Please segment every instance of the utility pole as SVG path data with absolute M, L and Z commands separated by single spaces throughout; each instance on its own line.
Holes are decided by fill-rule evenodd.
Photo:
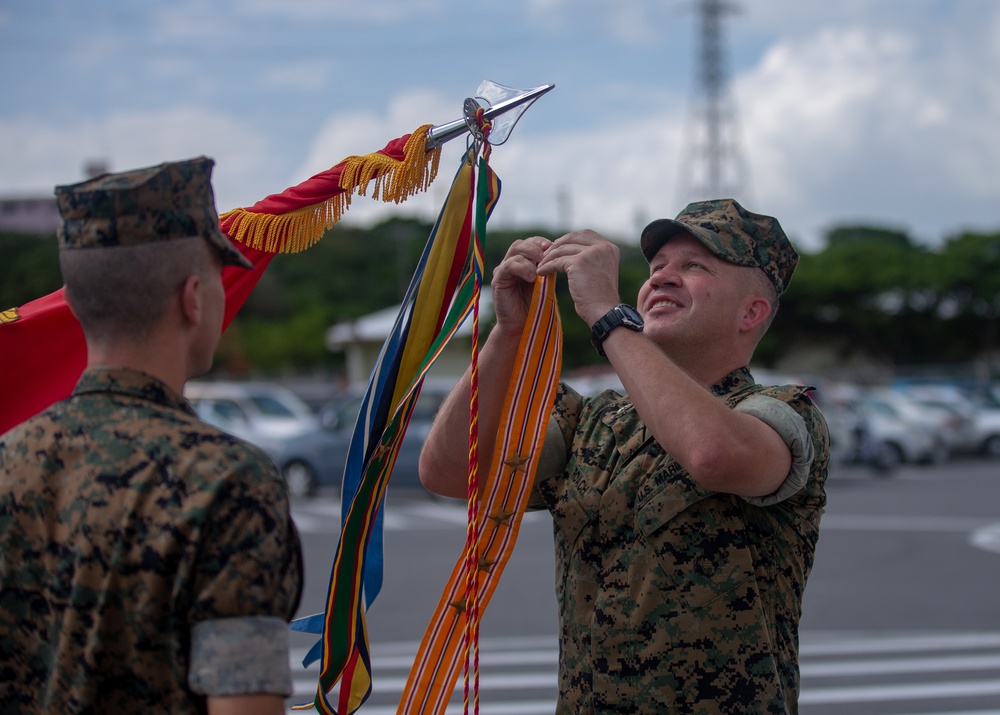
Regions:
M 724 45 L 722 37 L 723 14 L 735 12 L 738 8 L 725 0 L 697 0 L 700 31 L 693 112 L 686 128 L 684 145 L 682 151 L 680 185 L 683 196 L 681 202 L 718 198 L 736 198 L 745 202 L 749 189 L 749 173 L 747 163 L 741 149 L 734 100 L 729 90 L 724 58 Z

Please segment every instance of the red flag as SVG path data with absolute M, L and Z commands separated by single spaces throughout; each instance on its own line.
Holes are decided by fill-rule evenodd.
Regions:
M 227 265 L 222 275 L 226 294 L 224 330 L 245 302 L 276 252 L 295 252 L 311 246 L 331 227 L 348 207 L 353 192 L 364 194 L 368 183 L 375 180 L 374 197 L 397 203 L 430 185 L 437 172 L 440 149 L 426 151 L 426 137 L 430 124 L 389 142 L 384 149 L 368 155 L 348 157 L 335 166 L 277 194 L 266 197 L 249 208 L 232 210 L 220 216 L 220 227 L 253 264 L 252 270 Z M 1 312 L 0 320 L 0 434 L 70 394 L 86 364 L 86 347 L 82 330 L 66 304 L 62 289 L 14 309 Z

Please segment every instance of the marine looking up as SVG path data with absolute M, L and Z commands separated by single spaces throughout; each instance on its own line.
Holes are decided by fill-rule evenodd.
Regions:
M 762 386 L 755 382 L 747 366 L 792 276 L 799 257 L 775 218 L 750 212 L 730 198 L 689 204 L 676 218 L 653 221 L 641 234 L 640 245 L 651 269 L 633 307 L 623 303 L 618 290 L 619 248 L 592 230 L 575 231 L 552 241 L 536 235 L 513 243 L 491 280 L 496 322 L 480 353 L 480 395 L 480 455 L 490 455 L 536 276 L 565 273 L 577 316 L 591 326 L 595 348 L 609 360 L 625 389 L 586 396 L 560 384 L 528 508 L 549 510 L 554 523 L 560 647 L 558 713 L 796 713 L 799 693 L 798 632 L 804 586 L 812 565 L 825 496 L 830 443 L 826 424 L 804 386 Z M 444 403 L 421 453 L 420 479 L 431 492 L 462 498 L 467 492 L 468 374 Z

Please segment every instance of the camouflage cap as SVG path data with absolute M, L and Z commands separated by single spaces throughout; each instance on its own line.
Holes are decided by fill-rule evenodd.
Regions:
M 60 250 L 136 245 L 199 236 L 219 250 L 224 264 L 252 268 L 251 264 L 221 231 L 211 183 L 213 160 L 206 157 L 197 158 L 119 173 L 109 173 L 75 184 L 55 187 L 55 193 L 62 220 L 57 236 Z
M 736 265 L 761 268 L 769 278 L 780 296 L 787 287 L 798 261 L 798 255 L 775 218 L 749 212 L 731 198 L 691 203 L 674 219 L 658 219 L 649 224 L 641 233 L 640 246 L 648 262 L 670 238 L 682 232 L 691 234 L 716 255 Z

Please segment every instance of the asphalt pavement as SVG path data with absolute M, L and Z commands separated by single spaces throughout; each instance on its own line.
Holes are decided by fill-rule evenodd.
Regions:
M 801 631 L 801 715 L 1000 715 L 1000 461 L 962 460 L 939 466 L 907 466 L 887 477 L 862 468 L 838 468 L 831 473 L 815 566 L 807 586 Z M 466 505 L 390 488 L 385 511 L 385 582 L 368 616 L 374 673 L 373 694 L 359 712 L 370 715 L 393 713 L 428 620 L 465 542 Z M 551 713 L 555 707 L 557 652 L 551 525 L 548 514 L 526 514 L 515 550 L 484 616 L 480 644 L 480 712 L 484 715 Z M 339 502 L 333 494 L 293 504 L 293 515 L 302 535 L 306 559 L 306 589 L 300 615 L 321 610 L 339 534 Z M 319 666 L 303 669 L 300 661 L 315 637 L 292 633 L 295 702 L 312 701 Z M 462 713 L 462 677 L 448 712 Z

